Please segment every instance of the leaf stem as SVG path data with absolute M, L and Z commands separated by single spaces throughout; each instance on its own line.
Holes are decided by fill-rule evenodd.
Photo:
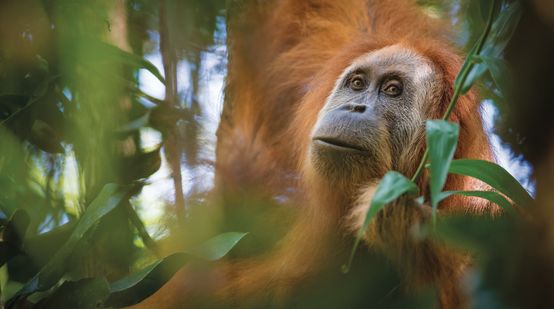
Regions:
M 462 89 L 475 63 L 474 61 L 474 57 L 479 56 L 491 31 L 494 19 L 494 13 L 497 1 L 498 0 L 493 0 L 489 13 L 485 28 L 481 36 L 476 45 L 469 54 L 456 79 L 457 83 L 455 85 L 454 92 L 446 111 L 441 120 L 448 120 L 455 107 L 458 100 L 462 93 Z M 429 155 L 427 147 L 426 149 L 416 171 L 411 179 L 414 183 L 421 176 Z

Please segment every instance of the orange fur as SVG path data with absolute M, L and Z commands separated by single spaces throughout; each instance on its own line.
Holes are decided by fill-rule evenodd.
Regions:
M 271 197 L 294 189 L 290 197 L 299 208 L 296 222 L 276 250 L 260 258 L 223 264 L 203 274 L 212 284 L 203 293 L 214 295 L 217 302 L 242 305 L 255 304 L 257 299 L 270 299 L 278 305 L 308 277 L 317 276 L 327 256 L 347 250 L 375 189 L 374 184 L 345 183 L 333 188 L 305 166 L 310 134 L 318 115 L 338 76 L 358 56 L 390 45 L 399 44 L 413 50 L 430 60 L 441 75 L 440 91 L 427 114 L 440 119 L 452 95 L 453 83 L 462 60 L 449 41 L 448 24 L 428 16 L 410 0 L 294 0 L 266 1 L 248 0 L 231 14 L 229 36 L 230 56 L 226 100 L 218 135 L 216 167 L 216 186 L 218 194 L 241 192 Z M 410 236 L 411 228 L 427 220 L 427 211 L 404 197 L 380 213 L 366 237 L 367 244 L 385 251 L 406 273 L 408 286 L 415 289 L 430 285 L 438 286 L 440 302 L 444 308 L 464 306 L 464 297 L 458 282 L 468 258 L 431 240 L 417 241 Z M 489 144 L 481 124 L 477 95 L 471 93 L 461 98 L 450 120 L 461 124 L 459 147 L 454 157 L 493 160 Z M 155 304 L 159 307 L 175 307 L 193 303 L 197 288 L 190 288 L 189 270 L 185 269 L 143 305 Z M 453 197 L 440 204 L 441 211 L 484 212 L 489 206 L 480 200 L 464 197 Z M 425 140 L 423 134 L 415 145 L 405 145 L 414 151 L 398 169 L 407 176 L 413 174 L 423 153 Z M 462 177 L 448 177 L 446 189 L 476 189 L 483 185 Z M 427 179 L 425 174 L 419 184 L 424 193 Z M 383 175 L 390 167 L 383 163 L 383 169 L 374 173 Z

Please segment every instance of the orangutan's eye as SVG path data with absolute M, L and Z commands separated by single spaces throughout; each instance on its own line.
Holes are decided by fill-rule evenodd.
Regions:
M 362 75 L 354 75 L 350 80 L 349 84 L 349 88 L 355 91 L 361 91 L 366 89 L 367 88 L 367 84 L 365 80 Z
M 392 79 L 388 80 L 382 84 L 381 91 L 387 95 L 392 97 L 396 97 L 402 94 L 403 90 L 403 86 L 400 80 L 395 79 Z

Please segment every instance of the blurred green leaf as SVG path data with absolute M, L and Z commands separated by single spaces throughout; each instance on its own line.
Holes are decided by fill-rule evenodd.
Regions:
M 121 166 L 122 170 L 125 180 L 129 182 L 140 179 L 146 178 L 153 174 L 160 169 L 161 165 L 161 157 L 160 153 L 161 145 L 151 151 L 147 152 L 141 152 L 136 154 L 132 157 L 127 158 Z
M 412 194 L 417 194 L 419 190 L 416 184 L 401 174 L 395 171 L 388 171 L 381 180 L 372 199 L 369 209 L 366 215 L 362 226 L 359 231 L 349 259 L 348 263 L 342 267 L 342 271 L 346 273 L 348 272 L 352 263 L 355 252 L 359 244 L 359 242 L 365 233 L 371 221 L 379 211 L 402 195 L 407 193 Z
M 486 183 L 515 202 L 518 206 L 524 206 L 529 205 L 533 202 L 533 198 L 529 194 L 513 176 L 500 166 L 492 162 L 481 160 L 462 159 L 452 161 L 449 171 L 450 173 L 468 176 L 476 178 Z
M 436 221 L 436 210 L 440 201 L 440 193 L 446 181 L 448 170 L 456 149 L 459 133 L 459 125 L 450 122 L 441 120 L 428 120 L 426 127 L 426 135 L 429 152 L 430 170 L 430 182 L 429 184 L 431 196 L 431 203 L 433 211 L 433 221 Z
M 17 209 L 4 227 L 2 231 L 2 235 L 0 243 L 0 266 L 4 265 L 8 261 L 15 256 L 22 253 L 22 241 L 25 235 L 27 229 L 29 225 L 30 221 L 29 215 L 22 209 Z
M 509 94 L 510 89 L 512 84 L 510 80 L 511 74 L 506 61 L 500 58 L 489 57 L 485 56 L 474 57 L 478 61 L 486 65 L 486 67 L 490 73 L 492 78 L 498 89 L 503 97 Z
M 132 53 L 127 52 L 113 45 L 106 43 L 102 42 L 98 42 L 99 47 L 99 51 L 104 52 L 109 55 L 111 55 L 119 62 L 130 66 L 136 68 L 143 68 L 147 70 L 157 78 L 161 83 L 165 84 L 165 80 L 163 76 L 157 68 L 157 67 L 147 60 L 139 56 Z
M 509 201 L 500 194 L 496 192 L 492 191 L 444 191 L 439 194 L 439 199 L 442 200 L 450 196 L 455 195 L 471 196 L 485 199 L 501 207 L 505 211 L 509 213 L 514 213 L 514 208 L 510 201 Z M 463 204 L 459 206 L 464 206 Z
M 106 305 L 116 307 L 122 307 L 136 304 L 150 296 L 165 284 L 191 257 L 185 253 L 175 253 L 157 261 L 141 270 L 110 284 L 110 295 L 106 301 Z
M 115 282 L 110 285 L 111 294 L 106 303 L 107 305 L 117 307 L 128 306 L 139 302 L 151 295 L 170 279 L 184 264 L 192 258 L 199 258 L 204 260 L 213 261 L 222 258 L 248 233 L 228 232 L 217 236 L 200 245 L 200 246 L 188 252 L 176 253 L 159 260 L 141 270 Z
M 109 296 L 109 286 L 106 280 L 102 278 L 87 278 L 75 282 L 67 281 L 63 283 L 60 287 L 56 289 L 54 293 L 43 299 L 36 305 L 36 308 L 45 309 L 71 308 L 88 309 L 103 308 L 104 300 Z
M 125 134 L 137 131 L 142 128 L 146 127 L 149 125 L 150 117 L 150 112 L 148 111 L 142 116 L 133 120 L 130 122 L 118 128 L 117 132 L 120 134 Z
M 447 241 L 451 245 L 461 248 L 468 249 L 475 253 L 478 253 L 481 259 L 491 253 L 500 252 L 500 248 L 504 246 L 513 246 L 516 239 L 519 235 L 515 233 L 516 229 L 514 218 L 506 216 L 494 218 L 487 216 L 453 215 L 451 216 L 443 216 L 438 221 L 435 229 L 430 232 L 436 236 Z
M 26 107 L 31 97 L 30 95 L 5 94 L 0 96 L 0 124 L 4 122 L 4 120 L 16 113 L 20 110 Z
M 61 143 L 61 139 L 57 132 L 47 123 L 38 119 L 33 122 L 31 129 L 31 133 L 29 137 L 29 141 L 44 151 L 51 153 L 63 153 L 64 149 Z
M 97 225 L 101 218 L 114 209 L 122 200 L 125 194 L 120 189 L 118 185 L 112 184 L 107 184 L 87 208 L 67 241 L 45 266 L 8 302 L 7 307 L 10 308 L 21 298 L 38 291 L 43 291 L 53 286 L 64 274 L 66 264 L 76 246 L 80 243 L 87 232 Z
M 417 185 L 400 173 L 393 171 L 389 171 L 382 179 L 379 184 L 371 202 L 369 210 L 365 217 L 363 227 L 359 234 L 359 235 L 363 235 L 375 215 L 388 204 L 392 202 L 405 193 L 417 194 L 418 190 Z
M 500 57 L 511 39 L 521 18 L 521 5 L 518 0 L 506 3 L 492 26 L 489 39 L 485 43 L 482 55 L 496 57 Z
M 227 254 L 247 233 L 233 232 L 227 232 L 214 237 L 194 249 L 189 251 L 190 254 L 201 259 L 212 261 L 218 260 Z
M 471 50 L 463 67 L 471 66 L 468 76 L 462 86 L 461 80 L 457 79 L 455 85 L 460 88 L 462 94 L 467 93 L 474 83 L 489 69 L 492 75 L 496 76 L 495 82 L 499 82 L 499 78 L 508 71 L 500 69 L 498 61 L 486 61 L 483 59 L 495 59 L 500 58 L 503 52 L 510 40 L 518 24 L 521 17 L 521 6 L 517 0 L 506 5 L 495 20 L 493 24 L 489 35 L 485 41 L 482 51 L 476 55 L 476 49 L 477 43 Z
M 2 240 L 8 242 L 15 244 L 21 244 L 26 232 L 30 222 L 30 218 L 26 211 L 21 209 L 17 209 L 12 215 L 4 229 L 2 233 Z

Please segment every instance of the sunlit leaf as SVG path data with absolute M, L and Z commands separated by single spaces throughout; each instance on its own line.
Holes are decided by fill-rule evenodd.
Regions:
M 67 241 L 45 266 L 29 281 L 23 287 L 8 303 L 7 307 L 11 307 L 20 298 L 35 292 L 45 290 L 51 287 L 58 282 L 65 272 L 68 259 L 77 245 L 83 238 L 88 231 L 98 224 L 99 220 L 115 208 L 122 200 L 124 193 L 120 190 L 118 185 L 112 184 L 107 184 L 87 208 Z
M 492 162 L 481 160 L 462 159 L 452 161 L 449 170 L 450 173 L 468 176 L 476 178 L 486 183 L 515 202 L 517 205 L 524 206 L 532 203 L 533 199 L 529 194 L 513 176 L 502 167 Z
M 433 221 L 436 217 L 436 211 L 440 198 L 439 196 L 445 184 L 448 173 L 448 170 L 456 149 L 459 132 L 459 125 L 450 122 L 441 120 L 431 120 L 427 122 L 426 129 L 427 145 L 429 151 L 430 171 L 430 182 L 429 184 L 431 196 L 431 203 L 433 211 Z

